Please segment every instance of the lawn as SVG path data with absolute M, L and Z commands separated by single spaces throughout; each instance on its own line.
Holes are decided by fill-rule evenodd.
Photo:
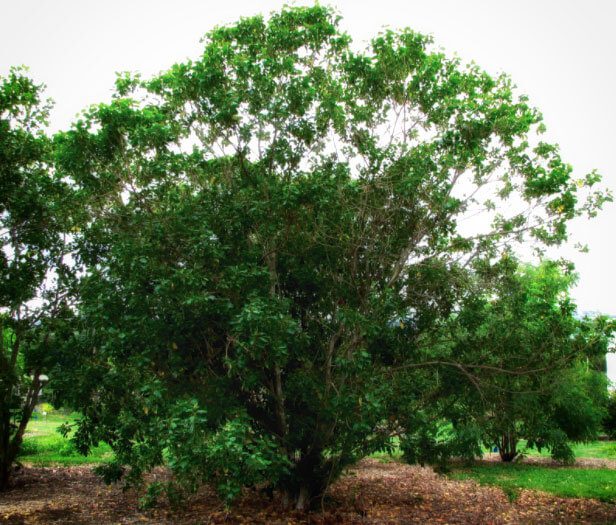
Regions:
M 535 465 L 520 463 L 508 464 L 489 462 L 479 462 L 469 467 L 457 467 L 448 474 L 452 479 L 476 479 L 480 484 L 500 487 L 511 500 L 516 499 L 520 489 L 537 490 L 564 497 L 593 498 L 608 502 L 616 503 L 616 470 L 606 468 L 596 469 L 569 467 Z M 572 445 L 576 458 L 616 459 L 616 442 L 604 441 L 594 441 Z M 385 452 L 376 453 L 370 456 L 383 462 L 400 461 L 402 454 L 396 446 L 391 455 Z M 527 449 L 523 452 L 528 456 L 537 456 L 550 457 L 549 452 L 544 450 L 540 453 L 534 449 Z M 521 443 L 519 449 L 523 450 L 525 443 Z
M 572 497 L 593 498 L 609 502 L 616 502 L 616 470 L 608 469 L 586 469 L 570 467 L 555 467 L 521 464 L 482 463 L 468 467 L 456 469 L 448 475 L 455 479 L 474 479 L 483 485 L 495 485 L 501 487 L 511 499 L 515 499 L 519 490 L 524 489 L 538 490 L 565 497 Z
M 50 414 L 45 417 L 39 414 L 36 419 L 32 419 L 27 428 L 20 456 L 20 461 L 38 466 L 59 465 L 75 465 L 91 463 L 100 463 L 108 461 L 114 456 L 108 445 L 103 444 L 93 449 L 88 456 L 84 456 L 77 452 L 70 439 L 63 437 L 57 430 L 61 424 L 75 420 L 75 415 Z
M 585 443 L 575 443 L 571 445 L 576 458 L 585 458 L 608 459 L 616 460 L 616 441 L 592 441 Z M 378 452 L 371 455 L 371 457 L 384 461 L 398 460 L 402 458 L 402 453 L 396 442 L 393 450 L 391 454 L 386 452 Z M 521 440 L 519 444 L 518 450 L 522 451 L 526 456 L 531 456 L 550 457 L 550 452 L 544 449 L 540 452 L 532 448 L 524 448 L 526 444 L 525 440 Z M 484 449 L 484 453 L 488 453 L 488 449 Z
M 572 448 L 576 458 L 616 459 L 616 442 L 612 441 L 594 441 L 586 443 L 580 443 L 572 444 Z M 534 449 L 527 449 L 523 452 L 529 456 L 535 456 L 550 457 L 550 453 L 544 449 L 541 453 Z M 520 450 L 523 450 L 524 441 L 521 442 Z

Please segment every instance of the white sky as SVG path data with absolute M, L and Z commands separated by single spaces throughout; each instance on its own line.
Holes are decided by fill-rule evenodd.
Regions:
M 337 7 L 343 17 L 342 26 L 357 42 L 366 42 L 384 27 L 408 27 L 433 35 L 437 44 L 469 61 L 473 60 L 491 73 L 507 72 L 530 101 L 544 113 L 549 139 L 560 143 L 563 158 L 574 166 L 577 177 L 595 168 L 603 175 L 605 184 L 616 191 L 616 69 L 613 58 L 616 48 L 616 2 L 609 0 L 441 0 L 371 1 L 333 0 L 328 4 Z M 139 71 L 146 77 L 169 67 L 172 63 L 199 55 L 201 36 L 215 25 L 231 23 L 240 17 L 280 9 L 282 1 L 251 2 L 240 0 L 209 1 L 185 0 L 164 1 L 152 0 L 0 0 L 0 76 L 12 65 L 26 64 L 35 79 L 48 85 L 48 94 L 57 102 L 51 120 L 53 130 L 67 127 L 81 109 L 110 98 L 116 71 Z M 575 262 L 581 281 L 573 293 L 580 309 L 616 314 L 616 281 L 614 274 L 616 204 L 611 204 L 596 220 L 580 220 L 572 229 L 571 247 L 578 241 L 590 246 L 590 254 L 581 254 L 565 247 L 560 253 Z M 616 381 L 616 354 L 609 357 L 609 376 Z M 296 2 L 299 6 L 313 2 Z

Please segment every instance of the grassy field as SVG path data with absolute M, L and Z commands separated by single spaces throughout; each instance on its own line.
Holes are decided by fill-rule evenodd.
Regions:
M 538 466 L 538 465 L 486 463 L 458 469 L 449 474 L 453 479 L 474 479 L 483 485 L 495 485 L 501 487 L 510 499 L 516 499 L 519 489 L 527 489 L 544 491 L 560 496 L 569 497 L 595 498 L 603 501 L 616 502 L 616 470 L 606 469 L 590 469 Z
M 616 442 L 612 441 L 592 441 L 594 442 L 572 444 L 572 448 L 576 458 L 616 459 Z M 534 449 L 527 449 L 523 452 L 528 456 L 535 456 L 550 457 L 550 453 L 544 449 L 541 453 Z M 524 441 L 520 444 L 524 445 Z M 519 449 L 522 450 L 522 445 Z
M 62 423 L 73 421 L 74 417 L 56 414 L 50 414 L 45 417 L 38 415 L 37 419 L 31 420 L 27 428 L 21 453 L 19 458 L 21 462 L 33 464 L 38 466 L 59 465 L 73 465 L 91 463 L 100 463 L 108 461 L 113 457 L 112 451 L 107 445 L 103 444 L 92 450 L 90 455 L 84 456 L 78 453 L 69 439 L 62 436 L 57 430 Z
M 538 490 L 565 497 L 595 498 L 600 500 L 616 503 L 616 469 L 598 469 L 567 467 L 556 467 L 522 464 L 485 463 L 466 468 L 455 469 L 450 475 L 457 479 L 476 479 L 480 484 L 500 486 L 510 499 L 515 499 L 520 489 Z M 608 441 L 596 441 L 571 445 L 576 458 L 616 459 L 616 443 Z M 534 449 L 523 449 L 523 442 L 519 448 L 527 456 L 535 456 L 550 457 L 550 453 L 544 449 L 541 453 Z
M 571 444 L 576 458 L 590 458 L 616 460 L 616 441 L 593 441 L 586 443 L 581 443 Z M 371 457 L 384 461 L 399 460 L 402 456 L 400 449 L 396 447 L 392 453 L 382 452 L 375 453 Z M 517 450 L 523 451 L 524 455 L 531 456 L 550 457 L 550 452 L 546 450 L 539 452 L 535 449 L 530 448 L 524 449 L 526 442 L 522 439 Z M 489 452 L 485 448 L 484 452 Z
M 448 475 L 455 479 L 474 479 L 484 485 L 499 486 L 511 500 L 516 499 L 520 489 L 538 490 L 564 497 L 593 498 L 608 502 L 616 503 L 616 469 L 597 469 L 569 467 L 557 467 L 519 463 L 509 464 L 484 462 L 468 467 L 456 467 Z M 572 448 L 577 458 L 616 459 L 616 442 L 604 441 L 574 444 Z M 376 453 L 372 457 L 384 462 L 401 460 L 401 451 L 396 448 L 392 454 Z M 534 449 L 527 449 L 523 452 L 528 456 L 537 456 L 550 457 L 550 453 L 544 450 L 540 453 Z M 522 451 L 524 443 L 519 447 Z

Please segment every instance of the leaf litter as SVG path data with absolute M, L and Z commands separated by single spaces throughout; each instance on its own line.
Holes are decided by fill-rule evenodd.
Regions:
M 563 498 L 536 491 L 521 490 L 513 502 L 501 488 L 482 486 L 472 480 L 453 480 L 435 473 L 431 469 L 394 462 L 384 463 L 374 459 L 365 459 L 357 465 L 331 487 L 317 509 L 309 513 L 283 510 L 279 501 L 270 499 L 259 491 L 247 489 L 232 508 L 226 509 L 211 487 L 204 487 L 197 493 L 187 498 L 180 508 L 172 509 L 166 502 L 145 512 L 139 508 L 139 493 L 134 490 L 123 491 L 120 486 L 107 486 L 93 474 L 91 466 L 60 467 L 56 468 L 25 467 L 16 476 L 13 488 L 0 496 L 0 523 L 13 525 L 48 524 L 148 524 L 164 525 L 223 524 L 322 525 L 345 524 L 560 524 L 570 523 L 583 524 L 616 523 L 616 505 L 591 499 Z M 163 479 L 169 474 L 160 469 L 152 474 L 153 478 Z

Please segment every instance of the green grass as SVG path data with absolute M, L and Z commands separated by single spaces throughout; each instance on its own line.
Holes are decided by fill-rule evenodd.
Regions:
M 616 470 L 604 469 L 589 469 L 540 466 L 536 465 L 514 464 L 483 464 L 470 467 L 456 469 L 448 475 L 455 479 L 476 479 L 480 484 L 500 486 L 510 499 L 514 499 L 520 489 L 528 489 L 542 491 L 565 497 L 595 498 L 603 501 L 616 502 Z
M 521 463 L 508 464 L 498 463 L 478 463 L 470 467 L 456 467 L 448 474 L 454 479 L 475 479 L 481 484 L 499 486 L 511 500 L 516 498 L 520 489 L 538 490 L 564 497 L 594 498 L 604 501 L 616 503 L 616 469 L 587 469 L 572 467 L 557 467 L 545 465 L 532 465 Z M 594 442 L 575 444 L 572 447 L 577 458 L 616 459 L 616 442 L 604 441 L 594 441 Z M 397 446 L 391 456 L 385 452 L 374 454 L 370 456 L 384 462 L 401 460 L 401 452 Z M 551 456 L 545 449 L 540 453 L 533 449 L 526 449 L 525 454 L 529 456 Z M 522 450 L 525 443 L 521 443 L 519 449 Z
M 402 451 L 399 449 L 395 449 L 392 453 L 384 452 L 375 452 L 368 457 L 379 460 L 381 462 L 386 463 L 398 461 L 402 461 Z
M 55 414 L 51 414 L 44 418 L 39 415 L 37 419 L 31 420 L 28 425 L 19 460 L 23 462 L 39 466 L 60 465 L 73 465 L 108 462 L 114 457 L 109 445 L 103 444 L 93 449 L 87 457 L 78 453 L 69 439 L 62 436 L 57 430 L 60 425 L 74 420 L 74 416 L 66 416 Z
M 616 441 L 594 441 L 586 443 L 580 443 L 572 444 L 572 448 L 576 458 L 588 458 L 616 460 Z M 402 453 L 396 445 L 392 454 L 385 452 L 378 452 L 371 455 L 370 457 L 386 462 L 391 461 L 395 461 L 401 459 Z M 527 456 L 531 456 L 550 457 L 550 452 L 544 449 L 540 452 L 533 448 L 524 449 L 526 444 L 525 440 L 521 440 L 517 449 L 522 452 Z M 484 453 L 488 453 L 488 449 L 484 449 Z
M 572 444 L 572 448 L 576 458 L 616 459 L 616 442 L 612 441 L 594 441 L 586 443 L 580 443 Z M 528 456 L 535 456 L 550 457 L 550 453 L 544 449 L 541 453 L 534 449 L 527 449 L 523 452 Z M 523 450 L 525 442 L 521 440 L 519 450 Z

